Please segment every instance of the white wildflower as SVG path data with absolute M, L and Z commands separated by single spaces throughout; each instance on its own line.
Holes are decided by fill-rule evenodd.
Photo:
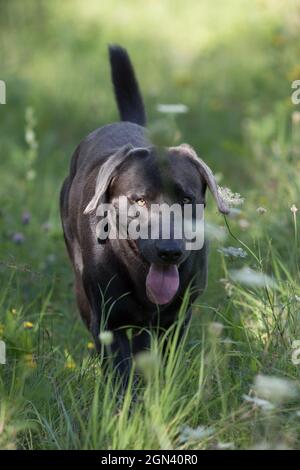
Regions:
M 263 207 L 259 207 L 255 210 L 260 214 L 265 214 L 267 211 L 267 209 Z
M 250 224 L 249 221 L 243 218 L 244 219 L 241 219 L 238 221 L 239 225 L 242 230 L 247 230 L 245 229 L 249 228 Z
M 25 133 L 25 139 L 26 143 L 30 145 L 31 144 L 35 141 L 35 134 L 33 130 L 34 129 L 27 129 Z
M 214 431 L 215 430 L 211 427 L 199 426 L 198 427 L 194 429 L 188 426 L 184 426 L 181 431 L 181 433 L 179 437 L 179 442 L 184 443 L 190 441 L 200 441 L 212 435 Z
M 290 209 L 293 214 L 295 215 L 298 211 L 298 209 L 295 204 L 293 204 Z
M 237 257 L 244 258 L 248 255 L 247 254 L 242 248 L 238 247 L 222 247 L 217 250 L 217 251 L 223 254 L 228 257 L 230 256 L 233 257 Z
M 254 383 L 254 389 L 257 395 L 262 398 L 276 403 L 280 403 L 296 399 L 299 395 L 299 388 L 298 384 L 294 381 L 274 376 L 269 376 L 260 374 L 256 376 Z
M 236 282 L 247 285 L 255 287 L 262 287 L 277 288 L 277 284 L 275 280 L 271 277 L 261 272 L 256 271 L 248 267 L 244 267 L 237 270 L 231 270 L 229 273 L 231 279 Z
M 143 373 L 146 378 L 149 379 L 151 378 L 159 365 L 159 358 L 157 354 L 152 351 L 144 351 L 137 353 L 135 356 L 135 363 L 137 367 L 138 370 Z
M 101 332 L 100 331 L 99 337 L 100 341 L 103 345 L 108 346 L 112 344 L 113 340 L 113 334 L 111 331 L 105 330 Z
M 256 397 L 251 397 L 248 395 L 243 395 L 243 399 L 249 403 L 251 403 L 264 410 L 267 411 L 273 410 L 275 408 L 274 405 L 267 400 Z
M 218 186 L 218 191 L 220 195 L 229 206 L 238 206 L 243 204 L 244 200 L 239 193 L 233 193 L 228 187 L 224 187 Z
M 158 104 L 157 107 L 158 112 L 162 113 L 173 114 L 181 114 L 186 113 L 188 112 L 188 108 L 186 105 L 182 104 Z

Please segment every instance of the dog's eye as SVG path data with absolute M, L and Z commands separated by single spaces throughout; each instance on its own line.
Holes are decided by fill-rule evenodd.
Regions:
M 182 199 L 182 204 L 191 204 L 192 202 L 192 198 L 187 196 Z
M 146 200 L 144 198 L 140 198 L 135 201 L 139 206 L 144 207 L 146 204 Z

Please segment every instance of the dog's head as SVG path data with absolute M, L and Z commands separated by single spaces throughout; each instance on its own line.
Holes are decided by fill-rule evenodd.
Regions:
M 107 159 L 99 171 L 94 196 L 85 209 L 86 214 L 96 211 L 101 205 L 111 203 L 120 219 L 125 206 L 120 207 L 120 201 L 127 201 L 126 233 L 131 240 L 129 223 L 135 222 L 134 227 L 139 229 L 134 241 L 135 250 L 149 265 L 149 270 L 146 282 L 147 297 L 154 303 L 162 305 L 168 303 L 174 298 L 179 286 L 179 278 L 178 267 L 187 259 L 191 252 L 190 246 L 187 242 L 185 230 L 181 230 L 186 219 L 184 214 L 189 213 L 192 225 L 199 214 L 196 207 L 205 207 L 205 198 L 206 188 L 209 188 L 221 213 L 228 213 L 229 209 L 219 193 L 215 179 L 211 170 L 197 155 L 195 151 L 187 143 L 176 147 L 172 147 L 164 149 L 148 148 L 134 148 L 130 146 L 123 147 Z M 177 214 L 172 211 L 165 210 L 169 208 L 176 208 Z M 178 215 L 183 214 L 178 223 Z M 145 237 L 145 226 L 147 229 Z

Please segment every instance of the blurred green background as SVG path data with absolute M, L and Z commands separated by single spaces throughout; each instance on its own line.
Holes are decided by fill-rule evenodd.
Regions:
M 46 169 L 65 172 L 70 153 L 80 139 L 94 128 L 118 119 L 111 90 L 107 53 L 107 43 L 119 43 L 128 49 L 136 68 L 146 102 L 150 123 L 159 118 L 156 108 L 157 103 L 182 102 L 189 106 L 189 114 L 180 118 L 178 124 L 184 140 L 189 141 L 215 168 L 233 181 L 235 174 L 240 172 L 247 157 L 241 140 L 246 117 L 257 117 L 272 111 L 277 100 L 289 101 L 292 80 L 299 78 L 300 66 L 296 59 L 299 53 L 299 33 L 300 11 L 299 2 L 256 0 L 250 3 L 244 0 L 216 1 L 151 1 L 147 2 L 129 1 L 34 1 L 1 0 L 0 40 L 1 48 L 1 79 L 7 82 L 7 106 L 1 108 L 1 145 L 10 145 L 13 137 L 14 145 L 23 144 L 24 110 L 28 105 L 34 107 L 38 121 L 39 157 Z M 249 183 L 249 165 L 242 173 L 239 183 Z M 3 150 L 2 164 L 11 162 L 11 157 Z

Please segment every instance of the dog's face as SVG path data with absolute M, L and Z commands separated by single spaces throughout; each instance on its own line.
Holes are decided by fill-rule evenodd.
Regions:
M 141 236 L 135 239 L 135 246 L 141 257 L 149 266 L 149 271 L 146 282 L 146 289 L 148 297 L 152 302 L 161 305 L 169 303 L 174 297 L 179 287 L 179 278 L 178 267 L 190 256 L 191 250 L 187 248 L 184 230 L 178 230 L 178 217 L 171 216 L 166 208 L 176 207 L 182 216 L 180 222 L 184 221 L 184 212 L 188 205 L 193 222 L 197 215 L 196 206 L 205 207 L 205 193 L 207 184 L 214 194 L 221 212 L 228 211 L 218 195 L 214 179 L 208 167 L 198 159 L 194 151 L 187 144 L 175 148 L 159 149 L 152 148 L 146 149 L 124 149 L 114 156 L 108 159 L 107 168 L 102 169 L 98 178 L 102 188 L 98 194 L 96 189 L 94 200 L 88 205 L 87 212 L 102 200 L 112 204 L 116 209 L 117 213 L 121 210 L 119 200 L 126 200 L 129 208 L 133 209 L 129 218 L 129 222 L 139 214 L 139 224 L 147 224 L 147 238 Z M 156 229 L 153 237 L 153 224 Z M 112 158 L 116 161 L 108 163 Z

